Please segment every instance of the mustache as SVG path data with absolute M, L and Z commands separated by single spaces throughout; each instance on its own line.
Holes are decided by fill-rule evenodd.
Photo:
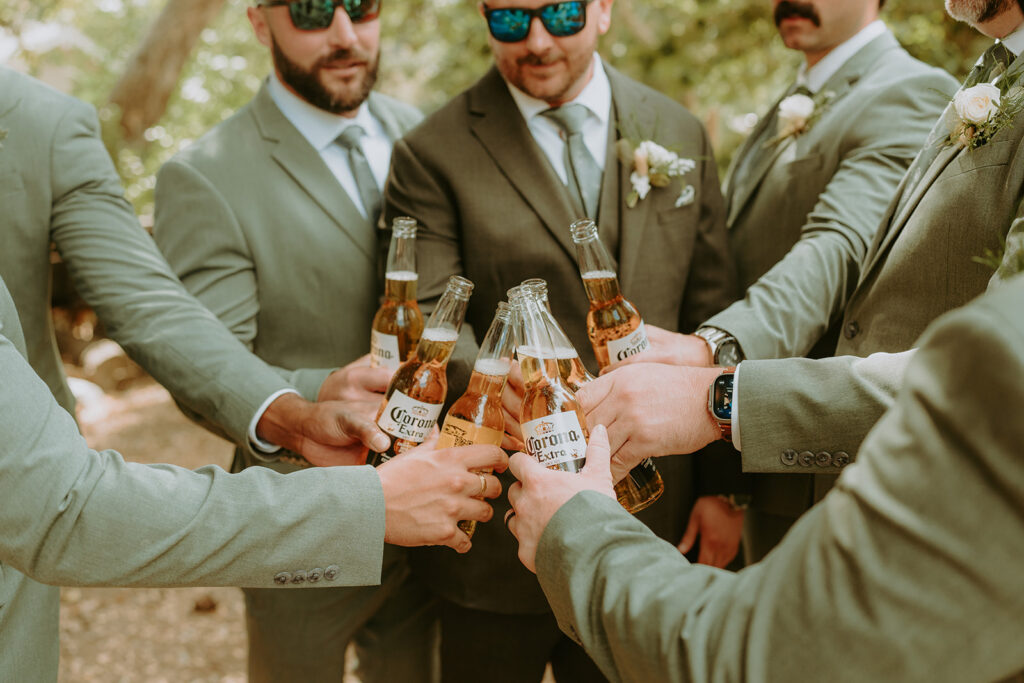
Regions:
M 810 3 L 793 0 L 782 0 L 776 7 L 774 11 L 774 20 L 777 28 L 785 18 L 804 18 L 809 20 L 817 27 L 821 27 L 821 20 L 814 6 Z
M 562 58 L 561 55 L 550 53 L 542 55 L 538 55 L 530 53 L 516 60 L 519 66 L 529 65 L 532 66 L 542 66 L 551 64 L 557 62 Z
M 317 60 L 315 67 L 317 69 L 329 66 L 339 62 L 360 61 L 370 63 L 370 55 L 360 50 L 341 48 Z

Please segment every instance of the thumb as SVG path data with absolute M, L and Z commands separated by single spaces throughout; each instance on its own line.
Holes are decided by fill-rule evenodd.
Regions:
M 681 554 L 685 554 L 690 551 L 697 539 L 699 526 L 697 514 L 691 514 L 687 527 L 682 538 L 677 547 Z
M 340 426 L 343 432 L 360 442 L 374 452 L 384 452 L 390 447 L 391 442 L 388 436 L 378 427 L 374 421 L 357 414 L 343 413 L 339 418 Z
M 612 486 L 610 446 L 607 431 L 604 425 L 598 424 L 592 429 L 586 453 L 586 463 L 581 474 L 599 483 Z
M 525 483 L 538 469 L 543 472 L 548 470 L 534 458 L 523 452 L 518 452 L 509 457 L 509 470 L 518 481 Z

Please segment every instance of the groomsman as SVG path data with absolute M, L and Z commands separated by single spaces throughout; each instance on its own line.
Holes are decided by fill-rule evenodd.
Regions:
M 733 279 L 724 226 L 724 213 L 713 154 L 703 126 L 684 107 L 615 71 L 596 54 L 597 39 L 610 28 L 613 0 L 573 1 L 553 5 L 544 0 L 492 0 L 480 6 L 496 66 L 396 144 L 385 199 L 385 223 L 398 214 L 415 217 L 422 227 L 417 239 L 421 303 L 433 306 L 452 272 L 476 282 L 448 394 L 460 395 L 479 342 L 507 289 L 532 276 L 547 279 L 552 310 L 591 369 L 596 363 L 586 335 L 587 300 L 581 283 L 568 226 L 581 216 L 597 219 L 602 240 L 616 260 L 621 286 L 649 324 L 688 331 L 733 300 Z M 600 675 L 582 651 L 560 634 L 535 579 L 515 563 L 512 539 L 499 524 L 478 527 L 472 555 L 462 558 L 450 553 L 413 553 L 414 568 L 442 598 L 442 674 L 444 681 L 540 681 L 549 660 L 558 681 L 598 680 Z M 637 516 L 672 543 L 679 543 L 691 513 L 699 521 L 702 556 L 726 565 L 738 548 L 741 520 L 716 494 L 710 482 L 716 462 L 700 471 L 687 456 L 661 460 L 666 493 L 660 501 Z M 654 142 L 695 161 L 693 169 L 631 203 L 631 172 L 645 172 L 617 155 L 616 144 Z
M 599 428 L 594 430 L 583 476 L 547 471 L 523 454 L 513 455 L 510 467 L 523 482 L 508 491 L 517 513 L 508 524 L 520 540 L 520 558 L 535 570 L 564 630 L 582 643 L 612 681 L 779 681 L 990 683 L 1024 679 L 1024 577 L 1019 560 L 1024 537 L 1024 421 L 1024 275 L 931 325 L 905 374 L 896 402 L 864 440 L 856 464 L 848 468 L 822 503 L 807 513 L 764 560 L 735 575 L 692 565 L 626 514 L 614 500 Z
M 803 354 L 825 329 L 812 321 L 841 320 L 841 334 L 834 358 L 815 360 L 794 358 L 743 361 L 735 374 L 712 369 L 637 365 L 616 370 L 579 392 L 590 421 L 609 424 L 613 451 L 626 462 L 657 453 L 690 452 L 724 436 L 742 451 L 744 469 L 752 472 L 838 474 L 851 460 L 867 431 L 892 402 L 916 338 L 932 319 L 984 292 L 993 270 L 976 259 L 989 251 L 1003 249 L 1011 224 L 1020 219 L 1024 194 L 1024 165 L 1019 158 L 1024 141 L 1024 117 L 1018 116 L 1024 65 L 1024 12 L 1019 2 L 946 0 L 948 13 L 998 40 L 982 57 L 933 129 L 887 209 L 851 296 L 843 302 L 842 289 L 850 284 L 838 280 L 830 293 L 811 292 L 799 302 L 797 315 L 781 300 L 764 308 L 769 327 L 728 310 L 707 322 L 735 337 L 743 351 L 757 359 Z M 663 362 L 706 363 L 707 349 L 700 339 L 654 332 L 649 358 Z M 821 282 L 820 265 L 792 273 L 789 280 Z M 975 113 L 966 106 L 977 95 L 990 105 Z M 720 391 L 710 393 L 718 415 L 709 413 L 709 387 L 717 381 Z M 815 500 L 828 488 L 815 482 Z M 998 92 L 1001 104 L 990 98 Z
M 48 388 L 24 360 L 25 345 L 14 304 L 0 278 L 0 431 L 5 437 L 0 460 L 0 624 L 0 681 L 57 681 L 59 585 L 114 585 L 135 586 L 238 585 L 286 588 L 377 584 L 380 580 L 384 544 L 452 543 L 463 537 L 462 551 L 469 545 L 457 528 L 458 519 L 490 519 L 490 507 L 473 496 L 500 494 L 497 478 L 470 471 L 493 466 L 504 469 L 507 457 L 497 448 L 486 446 L 438 451 L 425 447 L 385 466 L 314 469 L 283 477 L 261 467 L 231 476 L 213 466 L 190 472 L 174 466 L 126 464 L 117 452 L 98 453 L 87 448 L 71 416 L 57 405 Z
M 821 314 L 845 303 L 896 188 L 957 85 L 947 73 L 911 58 L 879 18 L 880 0 L 849 0 L 845 2 L 774 0 L 773 16 L 785 46 L 803 53 L 805 58 L 794 83 L 756 127 L 734 159 L 726 190 L 729 236 L 744 299 L 733 304 L 717 321 L 742 321 L 742 332 L 768 337 L 763 341 L 744 337 L 742 347 L 726 330 L 704 325 L 698 333 L 718 348 L 734 346 L 736 358 L 718 360 L 734 366 L 741 355 L 755 358 L 780 325 L 773 317 L 780 310 L 792 318 L 811 316 L 798 322 L 813 331 L 790 348 L 795 354 L 818 358 L 834 354 L 838 337 L 838 322 Z M 753 498 L 745 521 L 747 562 L 759 560 L 814 501 L 814 475 L 796 474 L 786 477 L 753 474 Z M 809 298 L 827 304 L 814 311 L 800 304 Z
M 380 1 L 328 5 L 267 0 L 247 10 L 257 38 L 272 53 L 274 70 L 252 102 L 168 162 L 159 173 L 156 194 L 156 241 L 183 282 L 240 340 L 271 365 L 284 368 L 304 397 L 314 400 L 325 392 L 326 369 L 358 359 L 369 351 L 370 326 L 378 305 L 377 228 L 382 183 L 386 178 L 392 143 L 421 118 L 415 109 L 372 91 L 379 61 Z M 381 588 L 339 588 L 315 593 L 287 594 L 260 588 L 246 589 L 250 681 L 337 681 L 343 677 L 346 646 L 355 643 L 361 681 L 430 681 L 433 668 L 432 605 L 429 593 L 410 580 L 404 552 L 386 550 Z M 266 463 L 246 450 L 238 450 L 233 470 L 262 464 L 283 472 L 294 468 L 282 462 Z M 380 397 L 365 406 L 374 417 Z M 385 390 L 388 374 L 384 372 L 376 391 Z

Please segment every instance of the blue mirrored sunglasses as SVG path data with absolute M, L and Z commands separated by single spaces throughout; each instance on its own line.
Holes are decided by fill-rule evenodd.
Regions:
M 490 33 L 497 41 L 509 43 L 522 41 L 527 38 L 534 17 L 538 17 L 548 33 L 556 37 L 564 37 L 573 35 L 581 31 L 586 26 L 586 8 L 594 0 L 571 0 L 547 4 L 535 9 L 523 8 L 490 8 L 484 3 L 484 12 Z
M 379 16 L 381 0 L 263 0 L 258 4 L 265 7 L 288 6 L 291 20 L 295 28 L 304 31 L 311 31 L 327 29 L 333 21 L 336 8 L 341 7 L 348 16 L 352 23 L 360 23 L 374 20 Z

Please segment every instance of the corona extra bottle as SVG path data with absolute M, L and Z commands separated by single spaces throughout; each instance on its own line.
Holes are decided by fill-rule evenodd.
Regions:
M 392 438 L 392 444 L 386 452 L 371 454 L 369 462 L 376 466 L 425 441 L 436 424 L 447 393 L 446 367 L 455 346 L 474 284 L 460 276 L 451 276 L 447 285 L 412 356 L 399 367 L 390 383 L 377 418 L 377 425 Z
M 416 220 L 406 217 L 399 217 L 393 221 L 391 241 L 388 254 L 384 299 L 373 320 L 371 331 L 371 365 L 375 367 L 381 366 L 396 369 L 415 351 L 424 327 L 423 316 L 416 299 L 418 275 L 416 270 L 415 253 Z
M 617 276 L 610 257 L 599 239 L 597 225 L 591 220 L 578 220 L 569 227 L 576 247 L 578 264 L 590 306 L 587 318 L 587 332 L 600 368 L 648 349 L 649 344 L 641 317 L 636 308 L 621 293 Z
M 453 403 L 446 416 L 442 426 L 438 447 L 443 448 L 479 444 L 501 446 L 504 434 L 504 420 L 501 397 L 510 368 L 514 345 L 514 336 L 511 324 L 511 311 L 507 303 L 499 302 L 495 316 L 479 350 L 467 389 L 463 395 Z M 459 521 L 459 527 L 472 538 L 477 523 L 472 520 Z
M 584 384 L 594 379 L 583 365 L 575 349 L 552 314 L 547 299 L 547 286 L 544 280 L 535 278 L 522 283 L 521 287 L 528 295 L 538 299 L 550 333 L 555 342 L 556 354 L 559 370 L 562 377 L 575 393 Z M 634 514 L 656 502 L 664 492 L 664 482 L 652 459 L 648 458 L 632 469 L 629 474 L 615 485 L 616 498 L 626 510 Z M 569 360 L 564 359 L 571 356 Z
M 513 299 L 511 303 L 515 312 L 517 352 L 524 380 L 524 393 L 520 415 L 520 422 L 527 453 L 549 468 L 577 473 L 585 465 L 587 432 L 585 419 L 573 393 L 561 378 L 551 337 L 539 304 L 522 290 L 513 288 Z

